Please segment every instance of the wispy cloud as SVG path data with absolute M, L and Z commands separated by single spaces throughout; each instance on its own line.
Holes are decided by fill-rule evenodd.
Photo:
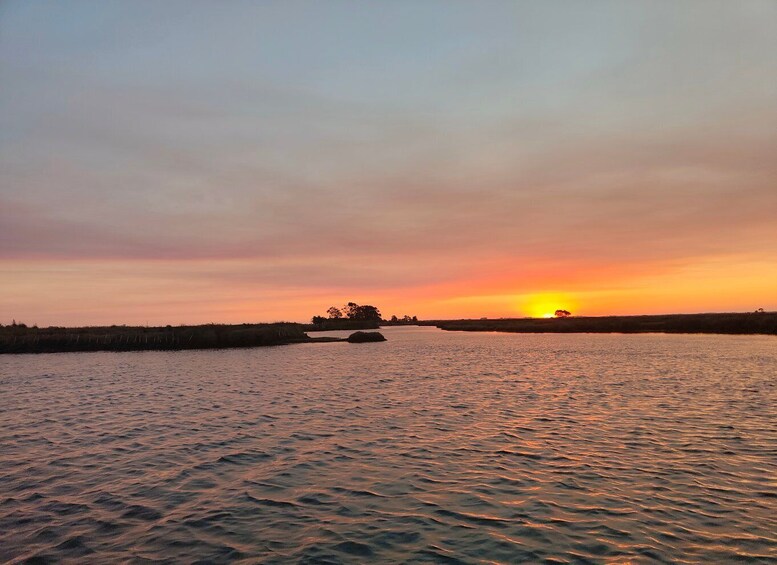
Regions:
M 155 292 L 156 308 L 176 294 L 157 281 L 177 280 L 195 301 L 218 285 L 229 290 L 222 303 L 250 305 L 251 314 L 266 311 L 252 296 L 291 287 L 310 296 L 336 297 L 363 292 L 377 300 L 417 302 L 466 296 L 529 292 L 553 286 L 577 292 L 645 286 L 648 273 L 676 274 L 725 256 L 731 264 L 765 265 L 777 259 L 777 109 L 775 3 L 754 1 L 743 4 L 600 3 L 592 6 L 495 2 L 485 11 L 466 3 L 396 3 L 388 6 L 292 4 L 164 5 L 148 10 L 128 2 L 108 6 L 5 3 L 0 28 L 0 266 L 15 298 L 0 298 L 3 313 L 34 303 L 30 281 L 47 266 L 80 265 L 83 280 L 106 265 L 125 273 L 125 284 Z M 308 303 L 298 294 L 273 300 L 273 307 L 299 316 Z M 112 302 L 106 289 L 105 313 L 126 307 Z M 68 289 L 67 294 L 88 302 L 89 293 Z M 108 286 L 120 294 L 120 277 Z

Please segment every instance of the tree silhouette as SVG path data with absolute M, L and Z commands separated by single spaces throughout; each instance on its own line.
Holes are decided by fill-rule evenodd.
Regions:
M 340 319 L 344 316 L 343 315 L 342 311 L 338 308 L 334 306 L 331 306 L 327 311 L 327 313 L 330 319 Z
M 359 305 L 353 302 L 349 302 L 345 308 L 345 313 L 348 318 L 352 320 L 371 321 L 378 321 L 382 320 L 380 312 L 377 307 L 369 305 Z
M 566 310 L 558 309 L 560 310 L 556 310 L 554 314 L 556 318 L 566 318 L 571 316 L 571 312 L 570 312 Z

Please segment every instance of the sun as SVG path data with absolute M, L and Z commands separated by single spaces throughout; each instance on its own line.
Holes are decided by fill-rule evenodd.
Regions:
M 561 293 L 538 293 L 536 294 L 526 295 L 519 305 L 519 310 L 526 316 L 537 318 L 551 318 L 555 317 L 555 312 L 560 309 L 575 312 L 576 308 L 576 302 L 571 296 Z

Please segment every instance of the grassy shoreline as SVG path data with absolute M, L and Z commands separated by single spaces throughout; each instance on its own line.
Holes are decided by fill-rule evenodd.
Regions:
M 117 352 L 130 351 L 169 351 L 203 349 L 242 348 L 318 342 L 345 341 L 344 339 L 327 337 L 311 338 L 305 332 L 334 329 L 355 330 L 378 328 L 378 323 L 353 322 L 340 324 L 333 328 L 294 323 L 242 324 L 238 325 L 214 324 L 191 326 L 172 326 L 150 327 L 128 326 L 84 327 L 57 327 L 41 328 L 16 325 L 0 327 L 0 354 L 111 351 Z
M 628 316 L 579 317 L 542 319 L 534 318 L 446 320 L 423 321 L 422 325 L 432 325 L 447 331 L 465 331 L 527 333 L 683 333 L 688 334 L 777 335 L 777 312 L 761 312 L 759 313 L 725 313 Z
M 0 327 L 0 354 L 108 351 L 169 351 L 203 349 L 242 348 L 318 342 L 344 341 L 343 339 L 327 337 L 311 338 L 306 332 L 316 331 L 377 329 L 381 324 L 371 321 L 332 320 L 323 325 L 290 323 L 244 324 L 235 325 L 219 324 L 150 327 L 130 326 L 83 327 L 59 327 L 39 328 L 20 325 Z M 419 321 L 417 325 L 434 326 L 447 331 L 530 333 L 671 333 L 749 335 L 777 335 L 777 312 L 758 313 L 673 314 L 667 315 L 580 317 L 545 319 L 529 318 L 493 319 L 435 320 Z

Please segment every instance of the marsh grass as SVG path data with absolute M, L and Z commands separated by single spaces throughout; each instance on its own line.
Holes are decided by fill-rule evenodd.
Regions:
M 757 312 L 750 313 L 675 314 L 665 315 L 585 317 L 498 319 L 425 321 L 423 325 L 433 325 L 445 330 L 458 331 L 488 331 L 526 333 L 690 333 L 723 334 L 766 334 L 777 335 L 777 312 Z
M 213 324 L 194 326 L 135 327 L 130 326 L 88 327 L 71 328 L 59 327 L 40 328 L 18 325 L 0 327 L 0 353 L 36 353 L 82 351 L 182 350 L 189 349 L 230 348 L 266 346 L 303 342 L 310 340 L 301 324 L 289 323 L 231 325 Z

